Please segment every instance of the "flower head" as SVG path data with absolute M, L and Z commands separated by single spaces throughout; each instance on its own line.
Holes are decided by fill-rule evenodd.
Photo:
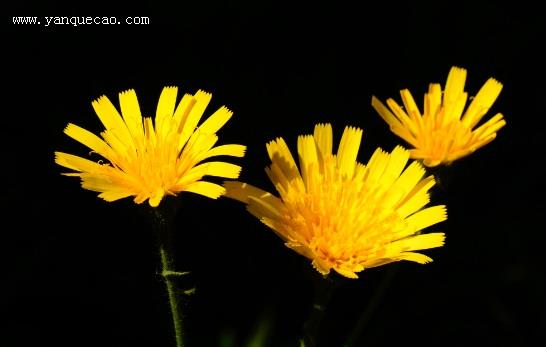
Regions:
M 165 87 L 160 95 L 154 123 L 151 118 L 142 117 L 135 90 L 129 90 L 119 94 L 121 116 L 107 97 L 103 96 L 92 102 L 92 106 L 105 128 L 101 134 L 102 138 L 74 124 L 68 124 L 64 131 L 67 135 L 86 146 L 107 160 L 107 163 L 96 162 L 77 156 L 61 152 L 55 152 L 55 163 L 75 171 L 65 175 L 80 177 L 83 188 L 98 192 L 100 197 L 108 202 L 134 195 L 134 201 L 139 204 L 147 200 L 152 207 L 156 207 L 166 194 L 175 195 L 179 192 L 185 191 L 197 193 L 212 198 L 218 198 L 226 191 L 222 186 L 201 180 L 205 175 L 229 178 L 237 178 L 241 170 L 240 166 L 220 161 L 201 162 L 209 158 L 222 155 L 242 157 L 245 151 L 245 146 L 232 144 L 214 147 L 218 139 L 216 132 L 232 117 L 232 112 L 225 107 L 219 109 L 199 126 L 197 125 L 211 98 L 211 94 L 199 90 L 195 95 L 186 94 L 176 106 L 177 87 Z
M 435 184 L 433 176 L 423 178 L 426 170 L 417 162 L 413 162 L 406 168 L 410 153 L 398 145 L 391 154 L 377 149 L 366 166 L 356 161 L 363 130 L 346 126 L 336 155 L 332 153 L 333 142 L 332 127 L 328 124 L 318 124 L 313 135 L 299 136 L 297 146 L 300 170 L 297 166 L 284 140 L 279 138 L 267 144 L 267 150 L 272 163 L 266 170 L 280 197 L 242 182 L 225 182 L 226 196 L 246 203 L 248 211 L 277 233 L 291 249 L 312 260 L 314 267 L 324 275 L 332 269 L 347 277 L 356 278 L 356 273 L 368 268 L 402 260 L 424 263 L 431 261 L 429 257 L 412 251 L 443 246 L 444 233 L 419 234 L 421 230 L 446 219 L 445 205 L 423 208 L 429 201 L 428 190 Z
M 502 84 L 491 77 L 483 86 L 463 114 L 468 95 L 464 90 L 466 75 L 466 70 L 458 67 L 452 67 L 449 73 L 443 93 L 439 84 L 431 83 L 428 91 L 425 95 L 422 116 L 409 90 L 405 89 L 401 91 L 401 95 L 405 110 L 392 99 L 387 100 L 388 109 L 378 98 L 372 97 L 372 105 L 390 127 L 391 131 L 403 139 L 414 148 L 410 150 L 411 158 L 422 159 L 425 165 L 431 167 L 449 163 L 468 155 L 492 141 L 496 136 L 497 131 L 501 129 L 506 123 L 503 116 L 499 113 L 475 129 L 501 92 Z

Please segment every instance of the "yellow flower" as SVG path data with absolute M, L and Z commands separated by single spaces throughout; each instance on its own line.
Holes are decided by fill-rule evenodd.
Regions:
M 463 114 L 468 96 L 464 89 L 466 74 L 466 70 L 458 67 L 451 67 L 443 94 L 440 85 L 433 83 L 429 85 L 429 91 L 425 95 L 423 116 L 420 112 L 409 90 L 405 89 L 401 91 L 401 95 L 405 110 L 392 99 L 386 100 L 390 110 L 380 101 L 372 96 L 372 105 L 390 127 L 391 131 L 415 148 L 410 150 L 411 158 L 422 159 L 425 165 L 431 167 L 449 163 L 468 155 L 492 141 L 496 136 L 497 131 L 501 129 L 506 123 L 500 112 L 474 130 L 478 124 L 496 100 L 502 89 L 502 84 L 491 78 L 484 84 Z
M 377 149 L 366 166 L 356 161 L 363 130 L 351 127 L 345 128 L 336 156 L 332 154 L 333 138 L 331 124 L 317 124 L 313 135 L 299 136 L 297 146 L 301 174 L 284 140 L 280 138 L 270 142 L 266 147 L 272 163 L 266 170 L 280 197 L 242 182 L 225 182 L 226 196 L 246 203 L 248 211 L 277 233 L 291 249 L 312 260 L 314 266 L 321 274 L 328 274 L 331 269 L 349 278 L 357 278 L 356 273 L 365 269 L 401 260 L 408 260 L 424 264 L 432 260 L 428 257 L 413 251 L 443 246 L 444 233 L 419 234 L 421 230 L 446 219 L 446 206 L 435 206 L 423 209 L 429 201 L 428 191 L 435 183 L 433 175 L 423 179 L 425 171 L 421 164 L 413 162 L 405 169 L 410 153 L 398 145 L 391 154 Z
M 214 147 L 218 139 L 216 132 L 232 117 L 232 112 L 225 107 L 219 109 L 198 127 L 197 125 L 211 99 L 211 94 L 199 90 L 195 95 L 185 94 L 176 108 L 177 87 L 165 87 L 160 95 L 154 123 L 151 118 L 142 117 L 135 90 L 129 90 L 119 94 L 121 116 L 107 97 L 103 96 L 92 102 L 92 106 L 106 129 L 101 133 L 102 139 L 90 132 L 74 124 L 68 124 L 64 131 L 67 135 L 86 146 L 106 159 L 109 163 L 96 162 L 77 156 L 61 152 L 55 152 L 55 160 L 57 164 L 78 172 L 65 174 L 68 176 L 77 176 L 81 178 L 83 188 L 98 192 L 100 197 L 108 202 L 134 195 L 134 201 L 139 204 L 148 199 L 151 206 L 155 208 L 166 194 L 174 195 L 185 190 L 216 199 L 226 191 L 222 186 L 201 180 L 205 175 L 229 178 L 238 178 L 241 166 L 219 161 L 201 162 L 209 158 L 222 155 L 243 157 L 246 146 L 232 144 Z

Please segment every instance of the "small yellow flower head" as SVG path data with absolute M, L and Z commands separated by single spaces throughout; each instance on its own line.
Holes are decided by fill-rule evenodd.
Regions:
M 424 113 L 421 114 L 409 90 L 405 89 L 401 91 L 401 95 L 405 110 L 392 99 L 387 100 L 388 109 L 378 98 L 372 97 L 372 105 L 390 127 L 391 131 L 403 139 L 413 147 L 410 151 L 411 158 L 422 159 L 426 166 L 433 167 L 443 164 L 448 164 L 458 159 L 468 155 L 492 141 L 496 136 L 497 131 L 501 129 L 506 123 L 500 112 L 474 130 L 496 100 L 502 89 L 502 84 L 492 78 L 485 83 L 464 112 L 468 96 L 464 89 L 467 70 L 452 66 L 443 93 L 439 84 L 430 84 L 424 99 Z
M 406 168 L 410 153 L 398 145 L 391 154 L 377 149 L 366 166 L 356 161 L 363 130 L 346 126 L 336 155 L 332 153 L 333 141 L 332 128 L 329 123 L 315 126 L 314 135 L 305 135 L 298 138 L 299 170 L 284 140 L 280 137 L 266 145 L 272 164 L 265 170 L 281 197 L 275 196 L 258 188 L 239 182 L 225 182 L 226 196 L 246 203 L 248 211 L 277 233 L 291 249 L 312 260 L 314 267 L 325 276 L 332 269 L 349 278 L 357 278 L 356 273 L 365 269 L 401 260 L 408 260 L 424 264 L 432 260 L 428 257 L 413 251 L 443 246 L 444 242 L 444 233 L 419 234 L 421 230 L 446 219 L 446 206 L 435 206 L 423 209 L 429 201 L 428 191 L 435 183 L 432 176 L 423 179 L 426 170 L 417 162 L 413 162 Z
M 154 123 L 151 118 L 142 117 L 135 90 L 129 90 L 119 94 L 121 115 L 105 95 L 94 101 L 92 105 L 106 130 L 101 133 L 102 139 L 90 132 L 74 124 L 69 124 L 64 131 L 67 135 L 86 146 L 106 159 L 108 163 L 95 162 L 81 157 L 61 152 L 55 152 L 55 163 L 78 172 L 65 174 L 80 177 L 83 188 L 98 192 L 100 197 L 107 201 L 113 201 L 130 196 L 135 196 L 134 201 L 139 204 L 147 200 L 152 207 L 157 207 L 166 194 L 175 195 L 179 192 L 185 191 L 192 192 L 216 199 L 226 191 L 222 186 L 201 180 L 205 175 L 229 178 L 237 178 L 241 170 L 240 166 L 219 161 L 201 162 L 209 158 L 222 155 L 242 157 L 245 151 L 245 146 L 232 144 L 214 147 L 218 139 L 216 132 L 232 117 L 232 112 L 225 107 L 219 109 L 198 127 L 197 125 L 211 99 L 211 94 L 199 91 L 194 95 L 186 94 L 176 106 L 177 87 L 165 87 L 160 95 Z

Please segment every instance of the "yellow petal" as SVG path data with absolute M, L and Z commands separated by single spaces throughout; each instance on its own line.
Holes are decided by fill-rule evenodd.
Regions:
M 162 91 L 158 103 L 156 110 L 156 125 L 159 119 L 169 116 L 169 117 L 173 115 L 175 110 L 177 96 L 178 88 L 174 86 L 166 86 Z
M 246 146 L 234 144 L 231 144 L 227 145 L 223 145 L 215 147 L 208 151 L 206 155 L 203 159 L 204 159 L 216 156 L 224 156 L 243 157 L 245 154 L 246 150 Z
M 421 114 L 415 101 L 413 97 L 408 89 L 405 89 L 400 92 L 403 102 L 404 105 L 410 118 L 411 119 L 415 122 L 416 122 L 421 118 Z
M 398 214 L 403 218 L 404 218 L 414 213 L 419 210 L 427 204 L 430 200 L 429 196 L 427 192 L 435 183 L 433 176 L 430 176 L 425 179 L 419 182 L 408 194 L 406 199 L 402 201 L 397 209 Z
M 372 106 L 387 123 L 391 128 L 400 128 L 403 126 L 400 122 L 396 117 L 379 99 L 374 96 L 372 96 Z
M 389 156 L 382 179 L 382 185 L 392 185 L 395 180 L 399 178 L 409 158 L 409 152 L 400 146 L 396 146 Z
M 305 192 L 305 189 L 301 175 L 297 168 L 296 164 L 292 155 L 286 144 L 282 138 L 279 138 L 275 140 L 270 142 L 266 146 L 268 154 L 271 159 L 272 163 L 276 164 L 288 181 L 294 185 L 294 188 L 301 192 Z
M 314 137 L 317 147 L 319 154 L 323 157 L 332 154 L 333 146 L 333 135 L 332 126 L 329 124 L 316 124 L 314 131 Z
M 150 196 L 149 201 L 149 203 L 151 207 L 157 207 L 161 201 L 165 194 L 164 190 L 162 189 L 158 189 Z
M 357 279 L 358 277 L 355 272 L 339 267 L 334 267 L 334 270 L 340 274 L 348 278 Z
M 219 109 L 204 122 L 198 129 L 204 133 L 211 134 L 216 133 L 219 129 L 223 127 L 226 123 L 232 116 L 234 114 L 227 107 L 223 106 Z
M 98 192 L 124 193 L 129 191 L 128 187 L 123 186 L 119 180 L 114 181 L 113 179 L 106 174 L 102 173 L 81 173 L 82 183 L 82 187 L 86 189 Z
M 129 191 L 107 191 L 98 195 L 98 196 L 106 201 L 111 202 L 133 195 L 133 192 Z
M 429 207 L 413 214 L 406 219 L 407 224 L 415 228 L 416 231 L 421 230 L 427 227 L 443 221 L 447 219 L 447 214 L 446 209 L 444 205 L 439 205 L 437 206 Z
M 177 128 L 174 129 L 177 134 L 181 134 L 187 119 L 193 107 L 196 103 L 196 100 L 193 95 L 189 94 L 185 94 L 177 107 L 173 117 L 173 125 Z M 187 136 L 179 138 L 178 148 L 179 152 L 185 144 L 189 137 Z
M 319 272 L 323 275 L 328 275 L 330 271 L 330 268 L 328 264 L 320 259 L 321 258 L 315 258 L 312 263 L 313 267 Z
M 65 134 L 96 152 L 105 158 L 109 160 L 113 159 L 112 151 L 110 147 L 104 141 L 94 134 L 90 132 L 85 129 L 71 123 L 69 123 L 64 131 Z
M 424 113 L 426 117 L 425 122 L 435 122 L 436 117 L 439 110 L 441 106 L 441 94 L 442 96 L 441 85 L 433 83 L 429 85 L 429 90 L 425 97 L 425 106 Z M 432 125 L 432 123 L 429 123 L 429 129 Z
M 314 139 L 311 135 L 307 135 L 303 136 L 299 136 L 298 139 L 297 146 L 301 172 L 304 183 L 308 190 L 310 186 L 309 180 L 312 175 L 311 170 L 312 167 L 318 168 L 318 158 L 316 150 L 316 145 Z
M 148 118 L 144 118 L 144 127 L 146 139 L 148 140 L 149 149 L 151 149 L 156 146 L 157 140 L 156 131 L 155 131 L 153 123 L 151 119 L 151 118 L 146 117 Z M 120 149 L 119 152 L 122 152 L 122 149 Z
M 293 181 L 289 181 L 280 168 L 276 163 L 272 163 L 270 167 L 266 167 L 265 171 L 268 177 L 273 184 L 276 189 L 279 193 L 281 197 L 285 197 L 291 191 L 302 192 L 306 189 L 301 182 L 301 188 L 298 187 L 300 186 Z
M 356 164 L 356 160 L 358 153 L 362 136 L 362 130 L 357 128 L 350 127 L 346 127 L 342 136 L 337 154 L 337 164 L 340 170 L 341 174 L 351 178 L 354 174 Z
M 201 90 L 199 90 L 194 96 L 195 102 L 183 124 L 180 138 L 179 143 L 185 143 L 190 137 L 193 133 L 196 128 L 198 123 L 202 116 L 211 99 L 212 95 Z
M 209 182 L 203 181 L 198 181 L 191 184 L 186 187 L 185 191 L 191 192 L 205 196 L 214 199 L 220 198 L 219 197 L 224 194 L 225 190 L 222 186 Z
M 282 205 L 280 199 L 267 192 L 249 184 L 237 181 L 227 181 L 223 184 L 226 189 L 226 196 L 248 204 L 251 198 L 258 200 L 263 200 L 276 207 L 276 208 L 280 208 Z
M 418 130 L 417 128 L 417 124 L 413 122 L 403 109 L 391 98 L 387 99 L 387 104 L 392 111 L 401 123 L 403 128 L 409 130 L 407 137 L 412 138 L 416 135 Z
M 96 113 L 105 127 L 107 131 L 113 134 L 127 147 L 134 149 L 133 141 L 128 129 L 125 123 L 120 115 L 114 106 L 111 102 L 106 96 L 103 96 L 92 102 L 92 105 Z
M 444 245 L 445 239 L 445 233 L 428 233 L 426 234 L 422 234 L 411 237 L 406 238 L 392 243 L 392 248 L 399 248 L 403 251 L 421 250 L 439 247 Z
M 481 139 L 487 138 L 492 134 L 496 132 L 506 125 L 506 121 L 504 119 L 502 114 L 498 113 L 493 117 L 472 132 L 472 139 L 475 141 Z
M 488 111 L 495 101 L 499 95 L 502 89 L 502 84 L 496 80 L 490 77 L 482 87 L 468 108 L 462 119 L 462 123 L 469 128 L 473 128 L 481 119 Z
M 119 98 L 122 115 L 128 129 L 133 138 L 142 140 L 143 135 L 144 137 L 144 132 L 141 113 L 136 93 L 134 90 L 128 90 L 119 94 Z
M 379 181 L 382 176 L 384 172 L 389 159 L 388 154 L 378 147 L 370 159 L 367 165 L 366 164 L 367 170 L 367 177 L 366 177 L 369 182 L 375 182 Z
M 155 128 L 158 135 L 161 138 L 165 137 L 168 131 L 169 125 L 169 119 L 172 119 L 174 112 L 176 104 L 177 94 L 178 88 L 173 86 L 168 86 L 163 89 L 159 99 L 158 104 L 156 109 L 155 124 Z
M 199 171 L 202 167 L 205 171 L 205 175 L 220 177 L 227 178 L 238 178 L 241 170 L 241 166 L 229 163 L 223 162 L 208 162 L 196 166 L 190 170 L 189 175 L 194 170 Z
M 58 164 L 67 168 L 82 172 L 102 172 L 102 166 L 92 161 L 73 155 L 62 152 L 55 152 L 55 162 Z
M 452 104 L 456 102 L 464 91 L 465 84 L 467 72 L 465 69 L 457 67 L 452 67 L 448 75 L 444 92 L 444 104 Z
M 405 196 L 407 196 L 415 187 L 424 175 L 425 171 L 421 164 L 417 161 L 413 161 L 404 171 L 398 178 L 394 184 L 397 188 L 398 187 L 406 192 Z M 409 152 L 407 152 L 407 153 L 409 157 Z
M 429 257 L 423 254 L 411 252 L 404 252 L 393 258 L 398 261 L 403 260 L 416 262 L 420 264 L 426 264 L 432 262 L 433 260 Z
M 279 219 L 281 216 L 280 212 L 283 211 L 277 208 L 274 203 L 269 203 L 276 201 L 272 199 L 265 199 L 252 197 L 249 197 L 248 211 L 259 219 L 267 218 L 268 219 Z

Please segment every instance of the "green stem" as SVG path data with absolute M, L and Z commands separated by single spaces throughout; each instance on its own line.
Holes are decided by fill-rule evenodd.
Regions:
M 362 313 L 359 319 L 348 338 L 343 346 L 346 347 L 353 347 L 364 330 L 366 326 L 371 319 L 376 309 L 379 305 L 386 291 L 392 283 L 398 270 L 399 264 L 394 263 L 387 269 L 376 289 L 372 297 L 369 301 L 365 309 Z
M 170 305 L 171 311 L 174 327 L 176 339 L 176 343 L 177 347 L 184 347 L 183 338 L 182 317 L 181 306 L 178 295 L 176 293 L 176 289 L 175 285 L 168 274 L 169 272 L 173 272 L 172 267 L 172 258 L 168 251 L 164 247 L 160 246 L 161 259 L 162 263 L 162 276 L 164 277 L 167 289 Z
M 330 301 L 336 285 L 335 281 L 333 279 L 322 276 L 319 278 L 314 277 L 314 294 L 313 305 L 309 316 L 303 327 L 303 339 L 305 347 L 313 347 L 317 346 L 320 329 L 323 318 L 324 318 L 326 309 Z
M 178 290 L 175 280 L 176 278 L 187 274 L 187 272 L 181 273 L 175 271 L 174 253 L 172 249 L 171 231 L 173 214 L 168 214 L 161 206 L 153 209 L 154 225 L 158 240 L 162 269 L 161 273 L 165 281 L 168 294 L 176 341 L 176 347 L 184 347 L 183 336 L 182 315 L 182 292 Z

